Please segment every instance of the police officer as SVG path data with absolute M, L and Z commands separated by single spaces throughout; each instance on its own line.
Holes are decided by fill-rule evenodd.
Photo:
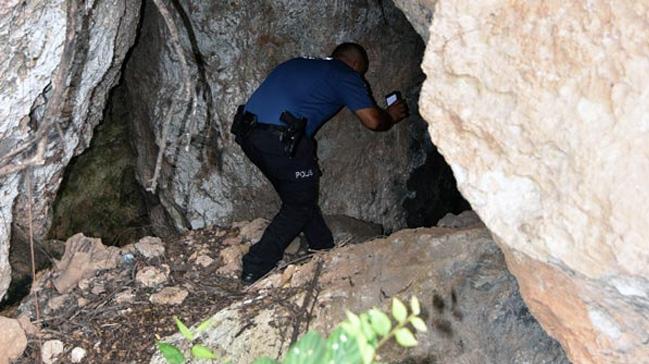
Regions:
M 283 256 L 285 248 L 299 233 L 303 232 L 310 248 L 315 250 L 328 249 L 334 247 L 332 235 L 324 220 L 318 203 L 320 171 L 318 166 L 314 136 L 321 126 L 332 117 L 344 106 L 353 111 L 362 124 L 373 131 L 386 131 L 406 117 L 408 112 L 405 102 L 399 100 L 385 110 L 378 107 L 371 96 L 363 77 L 368 68 L 368 57 L 363 47 L 354 43 L 343 43 L 336 47 L 329 59 L 294 58 L 276 67 L 252 95 L 244 107 L 239 108 L 233 127 L 238 142 L 247 156 L 269 180 L 281 199 L 282 206 L 265 231 L 262 237 L 243 258 L 243 270 L 241 279 L 244 284 L 251 284 L 270 271 Z

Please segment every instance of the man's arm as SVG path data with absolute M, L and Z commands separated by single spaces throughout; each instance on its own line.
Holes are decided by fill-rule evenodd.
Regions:
M 386 131 L 405 118 L 408 114 L 407 104 L 401 100 L 399 100 L 390 106 L 385 110 L 377 106 L 355 110 L 355 114 L 364 126 L 373 131 Z

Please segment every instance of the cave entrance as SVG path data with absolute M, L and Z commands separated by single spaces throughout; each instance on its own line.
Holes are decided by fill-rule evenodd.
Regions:
M 131 138 L 130 127 L 127 121 L 129 112 L 124 101 L 125 94 L 123 82 L 110 92 L 109 102 L 102 121 L 95 129 L 90 146 L 80 155 L 72 159 L 66 169 L 63 180 L 53 207 L 52 227 L 49 232 L 49 238 L 63 240 L 77 233 L 82 233 L 87 236 L 98 237 L 107 245 L 124 245 L 152 232 L 147 205 L 147 199 L 152 199 L 136 180 L 136 155 L 132 143 L 137 142 Z
M 155 154 L 153 136 L 159 132 L 155 119 L 160 119 L 153 96 L 168 97 L 168 81 L 178 81 L 177 76 L 168 75 L 170 66 L 177 65 L 165 44 L 169 41 L 162 18 L 154 6 L 144 2 L 138 37 L 124 67 L 120 83 L 111 93 L 103 121 L 95 130 L 90 147 L 69 164 L 54 206 L 50 237 L 63 240 L 76 233 L 99 237 L 107 244 L 119 245 L 131 242 L 145 235 L 158 234 L 165 219 L 151 219 L 151 205 L 161 206 L 158 197 L 145 192 L 140 180 L 151 171 L 140 170 L 151 166 L 151 159 Z M 389 232 L 406 227 L 432 226 L 447 213 L 457 213 L 471 208 L 457 190 L 451 170 L 430 140 L 426 122 L 418 115 L 416 102 L 424 78 L 418 66 L 423 56 L 424 44 L 402 14 L 391 2 L 385 2 L 380 10 L 370 10 L 367 14 L 379 14 L 383 19 L 367 23 L 375 27 L 401 27 L 384 33 L 399 34 L 410 42 L 407 63 L 413 65 L 408 76 L 413 80 L 404 91 L 410 100 L 411 116 L 407 122 L 407 137 L 388 142 L 404 150 L 405 165 L 386 172 L 404 175 L 391 197 L 394 201 L 385 202 L 401 209 L 399 221 L 386 223 L 362 212 L 350 213 L 343 203 L 328 203 L 330 213 L 345 213 L 383 224 Z M 185 49 L 195 57 L 189 57 L 191 65 L 215 89 L 209 106 L 203 93 L 199 108 L 214 108 L 211 118 L 224 119 L 230 116 L 230 105 L 222 100 L 226 91 L 221 78 L 248 77 L 250 73 L 283 61 L 292 52 L 274 50 L 268 64 L 249 70 L 246 62 L 239 64 L 240 70 L 228 71 L 224 60 L 216 56 L 223 53 L 221 41 L 208 42 L 204 38 L 210 34 L 201 23 L 210 19 L 208 12 L 225 9 L 195 7 L 190 11 L 175 18 L 182 32 L 190 35 L 181 37 Z M 166 222 L 165 231 L 176 231 L 180 225 L 190 228 L 223 223 L 223 219 L 201 216 L 201 223 L 192 222 L 196 203 L 187 196 L 181 209 L 177 200 L 164 206 L 169 216 L 181 216 L 182 223 Z M 378 142 L 362 134 L 359 140 L 356 136 L 358 127 L 350 131 L 323 132 L 321 143 L 325 146 L 329 143 L 334 150 L 339 146 L 342 133 L 351 135 L 349 144 Z M 232 219 L 255 217 L 242 215 L 249 205 L 237 197 L 246 193 L 234 190 Z M 255 45 L 262 49 L 254 53 L 261 58 L 267 46 L 278 50 L 282 41 L 262 34 Z M 345 200 L 339 186 L 325 187 L 327 200 Z M 381 46 L 389 42 L 366 36 L 369 48 Z M 249 209 L 248 213 L 269 216 L 270 209 Z M 329 175 L 328 179 L 336 183 L 349 180 L 347 176 Z M 380 72 L 388 72 L 393 63 L 379 61 Z M 162 177 L 179 180 L 174 170 Z M 246 88 L 233 90 L 242 94 L 237 99 L 245 99 Z M 338 173 L 349 175 L 353 169 L 340 169 Z M 203 49 L 197 49 L 196 37 L 201 40 Z M 148 93 L 140 91 L 148 87 L 157 89 Z M 229 120 L 218 120 L 218 124 L 229 125 Z M 300 46 L 306 49 L 314 46 L 308 42 Z M 176 10 L 182 10 L 181 4 L 173 3 Z M 146 145 L 150 152 L 143 153 L 142 145 Z M 337 10 L 336 17 L 348 17 Z M 356 5 L 347 10 L 360 11 Z M 173 201 L 167 194 L 164 201 Z M 377 29 L 366 29 L 369 34 Z M 144 114 L 150 120 L 141 120 Z M 226 170 L 221 173 L 238 173 Z M 149 128 L 143 135 L 142 128 Z M 206 59 L 197 59 L 198 54 Z

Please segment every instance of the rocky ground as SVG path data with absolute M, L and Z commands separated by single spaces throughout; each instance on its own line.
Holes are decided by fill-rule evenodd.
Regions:
M 163 242 L 159 239 L 147 237 L 134 244 L 122 248 L 104 247 L 98 239 L 88 238 L 80 234 L 68 239 L 66 253 L 55 269 L 40 274 L 32 294 L 13 312 L 14 316 L 22 317 L 22 323 L 31 321 L 26 349 L 16 363 L 34 363 L 41 355 L 44 362 L 55 362 L 49 358 L 55 357 L 61 362 L 69 362 L 74 349 L 81 348 L 87 353 L 84 362 L 94 363 L 125 362 L 147 362 L 155 349 L 156 338 L 175 332 L 174 315 L 189 323 L 195 322 L 228 305 L 246 294 L 234 275 L 239 268 L 238 261 L 250 242 L 257 239 L 265 224 L 262 219 L 249 224 L 241 223 L 229 229 L 211 228 L 191 232 L 173 241 Z M 41 353 L 39 348 L 45 342 L 44 348 L 55 353 Z M 36 318 L 36 301 L 38 301 L 40 318 Z
M 239 223 L 227 228 L 214 227 L 191 232 L 167 242 L 150 236 L 121 248 L 103 246 L 100 240 L 78 234 L 67 240 L 65 254 L 54 268 L 39 274 L 31 293 L 18 308 L 2 314 L 19 319 L 2 318 L 6 334 L 0 340 L 0 352 L 20 363 L 44 362 L 127 363 L 162 362 L 155 352 L 155 342 L 162 340 L 184 347 L 175 330 L 174 315 L 191 326 L 212 316 L 217 324 L 200 340 L 235 363 L 247 363 L 260 353 L 279 356 L 290 342 L 309 326 L 326 333 L 343 318 L 343 308 L 359 311 L 375 306 L 383 307 L 390 297 L 417 294 L 421 299 L 432 334 L 420 338 L 420 346 L 407 352 L 394 347 L 387 349 L 383 358 L 389 362 L 456 363 L 563 363 L 567 362 L 559 345 L 546 335 L 527 310 L 519 294 L 514 278 L 507 272 L 502 256 L 475 214 L 466 213 L 440 220 L 442 228 L 405 230 L 386 237 L 371 238 L 378 228 L 340 217 L 328 218 L 339 246 L 330 252 L 312 254 L 302 248 L 296 239 L 277 269 L 253 286 L 243 288 L 237 278 L 241 257 L 260 236 L 268 222 L 262 219 Z M 357 244 L 358 234 L 371 241 Z M 460 229 L 471 224 L 473 229 Z

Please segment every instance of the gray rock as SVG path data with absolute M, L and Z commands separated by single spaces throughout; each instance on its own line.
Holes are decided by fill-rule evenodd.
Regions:
M 319 291 L 309 328 L 328 333 L 345 317 L 345 309 L 358 313 L 373 307 L 388 308 L 393 296 L 406 300 L 413 294 L 420 300 L 429 332 L 416 335 L 420 345 L 407 351 L 388 344 L 381 352 L 382 362 L 489 363 L 506 363 L 555 364 L 568 362 L 560 345 L 546 334 L 527 309 L 519 293 L 516 280 L 507 270 L 502 253 L 486 228 L 463 229 L 449 233 L 448 229 L 428 228 L 400 231 L 386 238 L 339 248 L 322 255 L 323 269 L 317 280 Z M 212 316 L 213 327 L 201 336 L 200 340 L 208 346 L 222 350 L 233 362 L 248 363 L 260 355 L 275 357 L 285 352 L 296 323 L 292 304 L 300 305 L 306 288 L 313 278 L 317 260 L 301 266 L 289 266 L 286 271 L 271 275 L 254 286 L 251 293 Z M 180 345 L 184 339 L 179 334 L 162 340 Z M 164 363 L 163 359 L 156 354 L 150 363 Z M 268 292 L 275 286 L 289 289 Z M 303 323 L 299 327 L 302 333 L 305 328 Z
M 333 235 L 335 243 L 347 242 L 352 244 L 366 241 L 375 238 L 379 237 L 383 234 L 383 229 L 381 225 L 376 224 L 364 221 L 343 215 L 325 215 L 325 220 Z

